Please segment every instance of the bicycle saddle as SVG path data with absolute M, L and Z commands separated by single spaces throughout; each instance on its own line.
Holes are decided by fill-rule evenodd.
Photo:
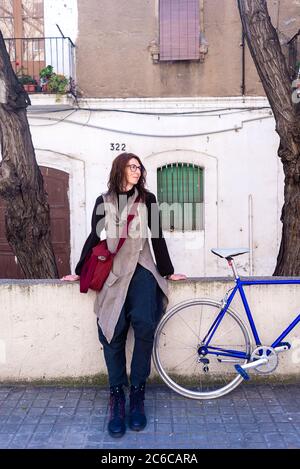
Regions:
M 251 251 L 247 248 L 233 248 L 217 249 L 213 248 L 215 249 L 211 249 L 211 252 L 222 258 L 226 258 L 226 259 L 243 254 L 250 252 Z

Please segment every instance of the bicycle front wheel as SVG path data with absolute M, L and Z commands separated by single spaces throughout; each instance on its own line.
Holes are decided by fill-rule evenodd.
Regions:
M 205 339 L 210 329 L 222 308 L 221 304 L 213 300 L 207 299 L 194 299 L 177 304 L 163 316 L 157 327 L 154 340 L 153 355 L 153 360 L 159 374 L 165 383 L 176 392 L 186 397 L 196 399 L 208 399 L 220 397 L 228 393 L 238 386 L 243 379 L 235 370 L 234 365 L 246 363 L 250 357 L 251 346 L 249 333 L 243 322 L 233 310 L 228 309 L 218 326 L 207 348 L 205 348 Z

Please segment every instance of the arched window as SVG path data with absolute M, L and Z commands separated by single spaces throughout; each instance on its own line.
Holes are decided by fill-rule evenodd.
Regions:
M 191 230 L 203 230 L 203 168 L 193 164 L 176 162 L 161 167 L 157 169 L 157 188 L 158 202 L 160 206 L 163 229 L 171 231 L 178 230 L 186 231 Z

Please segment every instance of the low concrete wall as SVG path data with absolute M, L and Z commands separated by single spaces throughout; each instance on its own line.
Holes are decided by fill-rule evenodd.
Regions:
M 0 280 L 1 316 L 0 341 L 0 381 L 7 381 L 74 378 L 92 377 L 100 373 L 106 374 L 106 368 L 97 335 L 96 318 L 93 312 L 94 293 L 80 294 L 78 283 L 67 283 L 55 280 Z M 245 287 L 247 295 L 263 344 L 269 345 L 300 312 L 300 285 L 280 285 L 276 286 L 257 286 Z M 209 297 L 220 300 L 228 289 L 233 286 L 232 280 L 225 278 L 198 278 L 185 281 L 170 282 L 170 307 L 183 300 L 192 298 Z M 280 363 L 275 372 L 277 376 L 284 376 L 298 375 L 300 371 L 300 328 L 298 324 L 287 338 L 292 344 L 292 349 L 280 356 Z M 238 294 L 231 307 L 240 312 L 241 317 L 246 318 Z M 131 331 L 128 343 L 128 357 L 132 351 L 133 336 Z

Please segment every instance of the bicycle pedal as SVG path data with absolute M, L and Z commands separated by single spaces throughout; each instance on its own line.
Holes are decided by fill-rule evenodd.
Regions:
M 280 347 L 285 346 L 289 348 L 287 349 L 291 349 L 291 344 L 288 342 L 281 342 L 275 347 Z
M 250 376 L 249 375 L 241 366 L 242 365 L 237 364 L 236 366 L 235 364 L 235 368 L 237 372 L 241 375 L 244 380 L 250 380 Z

